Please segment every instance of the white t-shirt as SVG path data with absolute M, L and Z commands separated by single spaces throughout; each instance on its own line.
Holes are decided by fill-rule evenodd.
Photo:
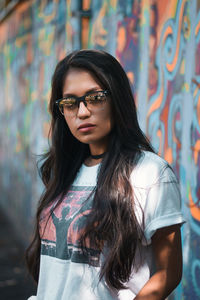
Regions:
M 99 273 L 100 267 L 98 264 L 99 251 L 94 249 L 88 245 L 88 249 L 93 262 L 93 266 L 88 264 L 88 259 L 82 252 L 79 243 L 79 238 L 84 227 L 86 216 L 90 211 L 92 207 L 92 197 L 85 201 L 95 186 L 99 165 L 88 167 L 84 165 L 80 169 L 76 179 L 61 204 L 55 209 L 45 228 L 48 213 L 55 204 L 47 209 L 43 214 L 40 225 L 41 243 L 41 251 L 40 270 L 37 296 L 33 296 L 28 299 L 47 300 L 112 300 L 116 299 L 125 300 L 132 300 L 138 293 L 152 275 L 154 271 L 154 261 L 152 251 L 151 238 L 157 229 L 175 224 L 182 224 L 184 221 L 181 211 L 181 202 L 179 189 L 177 180 L 173 172 L 165 160 L 150 152 L 145 151 L 144 154 L 132 171 L 130 180 L 133 188 L 136 216 L 144 231 L 145 238 L 141 249 L 144 260 L 139 270 L 133 268 L 130 279 L 127 283 L 127 289 L 118 291 L 110 290 L 103 280 L 99 281 Z M 136 252 L 136 257 L 141 254 Z

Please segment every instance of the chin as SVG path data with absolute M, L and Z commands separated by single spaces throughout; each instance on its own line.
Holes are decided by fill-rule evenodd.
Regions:
M 94 138 L 87 136 L 89 137 L 86 136 L 84 137 L 78 138 L 78 139 L 81 143 L 88 144 L 94 144 L 100 141 L 102 138 Z
M 95 141 L 90 139 L 79 139 L 80 142 L 86 144 L 93 144 L 97 142 L 95 139 Z
M 77 135 L 74 137 L 82 143 L 87 144 L 91 144 L 102 143 L 100 142 L 105 143 L 105 140 L 107 140 L 108 134 L 106 134 L 103 136 L 99 135 L 101 136 L 96 136 L 92 134 L 87 134 L 83 135 Z

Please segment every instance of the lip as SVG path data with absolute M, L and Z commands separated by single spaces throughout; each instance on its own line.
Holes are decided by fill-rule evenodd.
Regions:
M 79 131 L 84 132 L 89 131 L 96 127 L 97 126 L 91 123 L 83 123 L 85 124 L 81 124 L 78 128 Z

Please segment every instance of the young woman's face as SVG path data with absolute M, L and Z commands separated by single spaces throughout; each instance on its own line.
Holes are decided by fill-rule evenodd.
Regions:
M 81 102 L 75 111 L 71 111 L 65 108 L 63 109 L 63 113 L 68 126 L 73 136 L 81 142 L 89 144 L 90 146 L 95 145 L 95 147 L 99 147 L 100 151 L 105 151 L 107 146 L 108 140 L 108 136 L 113 126 L 110 100 L 108 96 L 106 96 L 106 100 L 99 104 L 93 106 L 93 105 L 88 104 L 86 108 L 85 103 Z M 101 87 L 91 75 L 87 70 L 75 69 L 70 69 L 66 76 L 64 83 L 63 90 L 63 97 L 70 96 L 81 97 L 94 92 L 103 90 Z

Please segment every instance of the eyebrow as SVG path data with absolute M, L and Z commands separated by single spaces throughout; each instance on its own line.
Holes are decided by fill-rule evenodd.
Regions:
M 96 87 L 92 88 L 86 91 L 87 92 L 83 95 L 81 96 L 84 96 L 93 92 L 101 90 L 101 87 Z M 80 98 L 76 95 L 71 93 L 66 93 L 62 95 L 64 96 L 62 97 L 73 97 L 71 96 L 78 98 Z

